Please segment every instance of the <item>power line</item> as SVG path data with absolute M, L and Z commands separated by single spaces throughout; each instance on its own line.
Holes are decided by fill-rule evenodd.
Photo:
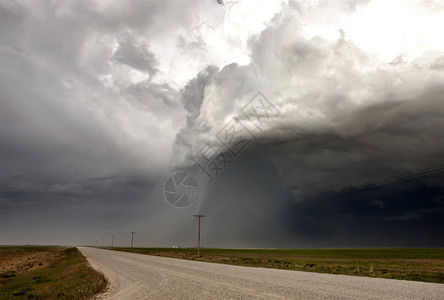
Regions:
M 329 197 L 341 194 L 360 190 L 373 187 L 384 185 L 401 181 L 415 178 L 438 173 L 444 172 L 444 165 L 438 165 L 436 166 L 430 167 L 419 170 L 406 172 L 394 175 L 383 177 L 378 178 L 364 183 L 339 187 L 326 191 L 315 194 L 307 198 L 307 200 L 315 200 L 321 198 Z
M 194 217 L 198 217 L 198 256 L 200 256 L 200 230 L 201 218 L 206 217 L 203 215 L 198 214 L 200 215 L 194 215 Z

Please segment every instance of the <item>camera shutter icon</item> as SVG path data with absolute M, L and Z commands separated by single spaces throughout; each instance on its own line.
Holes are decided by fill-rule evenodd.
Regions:
M 194 176 L 184 172 L 176 173 L 169 177 L 165 183 L 164 188 L 164 196 L 168 203 L 174 207 L 183 208 L 187 207 L 193 204 L 197 199 L 199 192 L 199 188 L 198 183 Z

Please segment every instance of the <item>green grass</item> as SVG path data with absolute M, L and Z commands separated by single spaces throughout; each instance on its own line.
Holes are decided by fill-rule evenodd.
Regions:
M 0 299 L 12 299 L 16 300 L 25 299 L 87 299 L 97 293 L 104 291 L 107 283 L 103 275 L 97 272 L 90 267 L 85 257 L 79 252 L 77 248 L 60 249 L 60 254 L 46 267 L 21 273 L 15 276 L 8 273 L 4 273 L 0 274 Z M 45 247 L 36 247 L 35 251 L 41 251 Z M 0 247 L 0 256 L 2 250 Z M 33 250 L 28 248 L 25 250 Z
M 201 249 L 201 257 L 196 255 L 196 248 L 113 248 L 114 250 L 127 251 L 137 253 L 172 257 L 236 265 L 316 272 L 349 275 L 421 281 L 439 283 L 444 283 L 444 249 L 416 248 L 410 248 L 390 249 L 386 248 L 352 249 Z

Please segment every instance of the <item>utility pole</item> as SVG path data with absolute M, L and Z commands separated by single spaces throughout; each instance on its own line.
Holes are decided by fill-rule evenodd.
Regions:
M 194 215 L 194 217 L 198 217 L 198 256 L 200 256 L 200 228 L 201 218 L 206 217 L 203 215 L 198 214 L 200 215 Z
M 131 248 L 133 248 L 133 240 L 134 234 L 137 232 L 130 232 L 132 236 L 131 239 Z
M 112 237 L 112 240 L 111 247 L 113 247 L 114 235 L 110 236 Z

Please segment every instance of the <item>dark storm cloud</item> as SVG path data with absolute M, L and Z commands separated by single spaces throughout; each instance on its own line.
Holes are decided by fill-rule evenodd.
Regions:
M 287 138 L 276 145 L 277 155 L 273 156 L 280 169 L 282 178 L 288 183 L 299 181 L 295 188 L 305 190 L 355 184 L 371 179 L 440 164 L 444 161 L 444 154 L 443 144 L 438 142 L 444 134 L 443 102 L 443 92 L 441 88 L 435 88 L 420 96 L 421 102 L 413 100 L 387 104 L 380 104 L 360 110 L 350 116 L 342 118 L 337 126 L 320 128 L 317 132 L 307 132 L 297 133 L 291 138 L 291 132 L 286 130 Z M 316 171 L 316 175 L 309 177 L 302 174 Z M 337 177 L 335 172 L 342 172 L 341 176 Z
M 182 109 L 175 90 L 167 84 L 160 84 L 144 81 L 133 83 L 117 76 L 110 82 L 101 78 L 117 67 L 124 66 L 154 75 L 157 70 L 157 61 L 146 43 L 137 36 L 131 34 L 128 25 L 132 22 L 138 24 L 137 31 L 144 31 L 143 26 L 158 26 L 161 20 L 149 16 L 157 11 L 166 11 L 171 26 L 184 25 L 188 19 L 173 16 L 188 10 L 162 1 L 133 1 L 121 10 L 116 10 L 116 5 L 80 2 L 66 2 L 54 4 L 50 2 L 26 3 L 15 1 L 1 1 L 1 107 L 0 111 L 1 127 L 0 145 L 1 163 L 1 196 L 2 242 L 7 242 L 14 231 L 21 232 L 31 224 L 25 219 L 41 219 L 43 228 L 48 215 L 66 212 L 66 208 L 73 204 L 78 212 L 77 223 L 85 219 L 81 212 L 95 206 L 94 212 L 105 205 L 117 211 L 122 210 L 122 204 L 145 200 L 158 176 L 157 170 L 170 158 L 157 152 L 165 153 L 165 145 L 169 143 L 169 133 L 159 137 L 159 129 L 175 131 L 172 119 L 180 118 Z M 68 222 L 59 226 L 66 229 L 72 225 Z M 120 42 L 114 51 L 113 40 Z M 128 214 L 124 214 L 120 219 L 129 219 Z M 22 220 L 23 224 L 17 224 L 13 219 Z M 111 18 L 112 12 L 120 18 Z
M 2 5 L 2 99 L 2 146 L 4 166 L 3 175 L 8 176 L 9 172 L 20 172 L 22 168 L 30 168 L 32 173 L 54 174 L 55 177 L 67 175 L 67 170 L 89 168 L 104 169 L 116 169 L 105 171 L 119 173 L 132 158 L 136 147 L 147 147 L 146 152 L 150 152 L 148 143 L 136 142 L 131 150 L 123 150 L 129 140 L 125 130 L 139 136 L 136 141 L 151 135 L 158 129 L 145 126 L 149 122 L 156 122 L 155 117 L 150 120 L 145 117 L 174 115 L 176 95 L 169 86 L 143 82 L 135 84 L 120 81 L 115 83 L 121 90 L 129 93 L 122 95 L 100 82 L 100 75 L 108 73 L 113 56 L 119 62 L 154 75 L 157 62 L 145 44 L 138 44 L 128 33 L 113 55 L 112 45 L 107 45 L 99 40 L 106 37 L 104 30 L 109 15 L 100 15 L 98 4 L 87 5 L 83 2 L 60 3 L 56 6 L 44 1 L 34 5 L 5 1 Z M 139 12 L 144 11 L 144 19 L 155 21 L 148 15 L 159 9 L 175 14 L 164 6 L 172 5 L 154 1 L 150 2 L 134 1 L 123 11 Z M 129 119 L 145 118 L 144 122 L 126 129 Z M 127 101 L 144 98 L 144 108 L 133 106 Z M 80 11 L 89 11 L 86 15 L 80 14 L 85 22 L 73 19 Z M 121 32 L 117 29 L 109 35 L 119 37 Z M 53 163 L 40 168 L 38 164 L 49 161 Z M 95 30 L 104 35 L 97 39 Z M 148 109 L 154 115 L 146 115 Z M 133 21 L 137 18 L 130 14 Z M 126 14 L 122 13 L 120 19 Z
M 444 145 L 439 142 L 444 135 L 444 90 L 432 80 L 417 94 L 403 95 L 382 92 L 374 103 L 363 106 L 354 106 L 347 114 L 337 110 L 330 113 L 331 122 L 320 122 L 314 126 L 297 120 L 290 122 L 285 120 L 289 115 L 282 111 L 283 117 L 274 121 L 279 124 L 267 131 L 255 133 L 258 138 L 239 158 L 228 165 L 226 171 L 210 186 L 200 210 L 213 218 L 206 220 L 211 236 L 206 237 L 209 245 L 218 246 L 217 241 L 233 245 L 240 243 L 248 247 L 269 246 L 297 247 L 356 246 L 386 245 L 391 246 L 443 246 L 439 236 L 444 227 L 442 195 L 443 191 L 442 174 L 437 174 L 370 189 L 336 195 L 325 199 L 316 197 L 319 193 L 330 189 L 364 184 L 373 180 L 444 163 Z M 212 91 L 228 82 L 221 71 L 213 75 L 213 80 L 205 86 Z M 212 102 L 214 98 L 205 97 L 196 116 L 205 113 L 206 101 Z M 214 135 L 223 125 L 217 124 L 209 130 Z M 198 120 L 194 124 L 194 134 L 201 134 Z M 342 96 L 330 95 L 328 100 L 343 101 Z M 218 113 L 230 111 L 224 105 Z M 191 138 L 187 138 L 188 146 L 192 149 Z M 224 101 L 232 101 L 231 97 L 224 97 Z M 204 136 L 211 137 L 207 129 Z M 187 137 L 181 133 L 179 137 Z
M 249 167 L 257 172 L 242 172 L 234 166 L 234 172 L 243 176 L 224 177 L 212 187 L 213 191 L 203 207 L 203 211 L 213 220 L 205 219 L 206 245 L 219 246 L 218 242 L 234 247 L 241 244 L 247 247 L 334 247 L 419 246 L 442 247 L 440 235 L 444 227 L 443 218 L 444 214 L 442 196 L 444 191 L 441 183 L 442 175 L 407 181 L 357 192 L 316 199 L 311 201 L 295 201 L 292 193 L 275 180 L 276 170 L 265 159 L 251 159 Z M 433 179 L 435 184 L 427 183 Z
M 318 131 L 286 131 L 286 135 L 275 138 L 267 136 L 255 142 L 236 160 L 229 165 L 226 172 L 216 179 L 201 210 L 213 218 L 208 230 L 226 243 L 234 245 L 238 242 L 250 247 L 268 246 L 305 247 L 396 246 L 426 246 L 442 247 L 440 233 L 444 228 L 443 197 L 444 193 L 443 172 L 439 173 L 346 193 L 339 193 L 329 197 L 319 197 L 321 192 L 337 187 L 352 186 L 385 177 L 444 163 L 441 139 L 444 133 L 441 91 L 432 89 L 430 94 L 423 95 L 421 103 L 414 101 L 391 104 L 381 104 L 366 108 L 342 120 L 338 127 L 323 128 Z
M 413 180 L 408 180 L 391 184 L 323 198 L 305 202 L 290 202 L 282 208 L 280 216 L 296 244 L 308 246 L 314 245 L 322 247 L 359 247 L 378 246 L 443 247 L 442 240 L 440 234 L 444 228 L 443 218 L 444 214 L 443 202 L 444 188 L 442 184 L 444 178 L 442 173 Z M 433 180 L 435 184 L 429 182 Z
M 120 245 L 124 245 L 129 231 L 137 231 L 139 246 L 195 245 L 193 212 L 206 214 L 203 231 L 204 245 L 224 247 L 397 246 L 443 246 L 438 237 L 443 228 L 442 173 L 320 199 L 319 192 L 341 186 L 348 186 L 407 171 L 414 171 L 444 162 L 444 101 L 442 51 L 420 53 L 414 58 L 399 54 L 387 61 L 379 60 L 348 38 L 345 30 L 338 28 L 338 37 L 333 39 L 303 34 L 304 24 L 327 12 L 352 14 L 369 1 L 354 1 L 343 4 L 308 5 L 293 0 L 273 17 L 257 35 L 249 36 L 245 51 L 251 57 L 248 63 L 240 64 L 229 56 L 231 49 L 214 37 L 213 26 L 206 26 L 199 21 L 202 6 L 212 20 L 208 4 L 224 10 L 215 1 L 39 2 L 1 1 L 1 44 L 0 227 L 0 243 L 89 243 L 94 239 L 113 234 Z M 210 185 L 193 166 L 190 158 L 204 143 L 215 140 L 214 134 L 236 115 L 255 133 L 256 140 Z M 199 178 L 202 192 L 198 202 L 190 209 L 178 210 L 171 207 L 163 199 L 162 188 L 171 166 L 192 172 Z M 239 112 L 259 90 L 279 109 L 279 117 L 267 118 L 258 130 Z M 178 66 L 188 82 L 180 87 L 169 77 L 165 83 L 160 78 L 175 61 L 164 58 L 190 52 L 190 65 L 205 66 L 197 73 Z M 179 54 L 159 44 L 159 38 L 171 36 L 172 44 L 178 43 Z M 232 3 L 221 32 L 231 29 L 230 13 L 243 8 Z M 244 31 L 224 35 L 229 44 L 237 45 L 236 35 L 245 36 Z M 204 62 L 205 55 L 218 57 Z M 223 64 L 212 66 L 219 59 Z

